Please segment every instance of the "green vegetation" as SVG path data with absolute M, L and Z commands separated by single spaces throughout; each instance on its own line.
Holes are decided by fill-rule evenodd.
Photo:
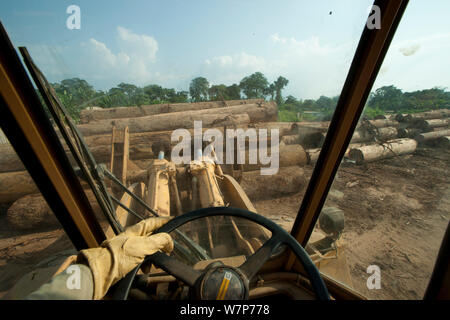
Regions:
M 234 100 L 250 98 L 258 98 L 276 101 L 279 107 L 279 121 L 326 121 L 331 119 L 340 96 L 329 97 L 321 95 L 317 100 L 309 99 L 302 100 L 290 95 L 283 99 L 282 90 L 288 85 L 289 80 L 280 76 L 271 84 L 260 71 L 245 77 L 237 84 L 228 85 L 220 84 L 210 84 L 206 78 L 202 77 L 195 78 L 190 82 L 189 91 L 179 91 L 154 84 L 141 87 L 132 84 L 122 83 L 106 91 L 97 91 L 86 81 L 78 78 L 66 79 L 52 84 L 59 98 L 74 120 L 78 121 L 80 111 L 87 107 L 96 106 L 107 108 L 122 106 L 135 106 L 166 103 L 177 103 L 207 101 Z M 438 87 L 410 92 L 404 92 L 392 85 L 379 88 L 370 94 L 363 116 L 370 119 L 388 113 L 411 113 L 442 108 L 450 108 L 450 92 Z

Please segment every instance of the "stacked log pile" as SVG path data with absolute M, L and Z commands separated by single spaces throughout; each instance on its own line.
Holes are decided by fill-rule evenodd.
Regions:
M 449 124 L 450 120 L 450 110 L 446 109 L 440 109 L 426 112 L 411 114 L 401 114 L 382 117 L 379 119 L 367 121 L 361 121 L 356 130 L 349 146 L 345 153 L 345 158 L 357 164 L 412 153 L 416 150 L 417 146 L 426 145 L 444 147 L 448 147 L 450 132 Z M 307 148 L 308 162 L 312 164 L 316 162 L 320 152 L 320 148 Z
M 292 133 L 292 123 L 278 123 L 278 109 L 276 104 L 258 99 L 245 100 L 175 104 L 165 104 L 149 106 L 86 110 L 81 111 L 81 122 L 77 126 L 97 162 L 109 164 L 111 156 L 112 127 L 119 130 L 129 127 L 130 161 L 141 166 L 136 170 L 128 172 L 129 181 L 143 181 L 146 177 L 146 169 L 150 160 L 156 158 L 160 150 L 165 151 L 166 158 L 170 158 L 170 150 L 176 144 L 171 141 L 173 130 L 186 128 L 193 137 L 194 131 L 194 121 L 202 121 L 203 132 L 213 127 L 225 135 L 226 129 L 267 129 L 269 135 L 266 142 L 270 149 L 271 129 L 278 129 L 280 138 Z M 0 203 L 8 205 L 7 220 L 11 225 L 21 229 L 35 229 L 39 224 L 43 227 L 57 224 L 55 220 L 49 218 L 50 210 L 40 194 L 38 189 L 11 146 L 6 144 L 1 146 L 0 167 Z M 285 167 L 272 177 L 267 175 L 260 180 L 252 177 L 260 173 L 260 168 L 266 166 L 259 161 L 255 164 L 245 164 L 242 168 L 242 185 L 254 180 L 263 187 L 270 181 L 292 181 L 283 193 L 296 191 L 303 183 L 300 177 L 304 174 L 300 167 L 306 164 L 306 153 L 301 146 L 285 145 L 280 147 L 279 154 L 280 166 Z M 69 148 L 63 143 L 70 160 L 74 162 L 70 155 Z M 251 188 L 245 187 L 250 194 L 252 194 Z M 248 149 L 245 157 L 248 159 Z
M 264 141 L 270 150 L 271 129 L 277 129 L 279 134 L 279 170 L 275 175 L 262 176 L 260 169 L 269 165 L 261 163 L 259 156 L 255 164 L 248 164 L 251 141 L 247 141 L 244 165 L 223 165 L 225 173 L 241 170 L 240 183 L 251 200 L 264 199 L 297 192 L 306 186 L 307 180 L 302 167 L 308 164 L 313 165 L 317 160 L 329 126 L 329 122 L 277 122 L 278 109 L 275 103 L 256 99 L 248 100 L 171 104 L 134 107 L 124 107 L 94 110 L 83 110 L 81 114 L 81 123 L 77 126 L 98 163 L 109 163 L 111 154 L 111 134 L 113 126 L 117 129 L 129 128 L 130 159 L 133 163 L 129 170 L 128 177 L 130 183 L 134 181 L 144 181 L 147 174 L 146 170 L 151 160 L 157 157 L 159 151 L 164 151 L 168 160 L 174 144 L 171 140 L 173 129 L 186 129 L 193 136 L 194 121 L 201 120 L 203 131 L 213 128 L 224 134 L 224 153 L 226 149 L 226 129 L 267 129 L 269 135 L 266 141 L 259 140 L 254 141 L 258 147 Z M 423 113 L 395 115 L 368 121 L 361 121 L 345 154 L 346 159 L 356 164 L 413 153 L 417 147 L 423 144 L 445 147 L 449 147 L 450 135 L 449 122 L 450 110 L 443 109 Z M 48 220 L 50 210 L 38 193 L 38 189 L 10 145 L 2 144 L 0 148 L 0 204 L 11 204 L 7 214 L 9 223 L 18 226 L 27 226 L 18 220 L 28 219 L 30 228 L 35 228 L 39 223 L 37 216 L 33 217 L 32 211 Z M 18 219 L 19 211 L 23 211 L 25 215 L 23 219 Z M 68 147 L 64 146 L 69 155 Z

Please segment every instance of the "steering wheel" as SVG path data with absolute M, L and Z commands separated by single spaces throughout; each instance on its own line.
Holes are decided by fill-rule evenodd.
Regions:
M 288 245 L 300 261 L 307 273 L 316 296 L 320 300 L 330 300 L 329 294 L 325 284 L 318 270 L 303 247 L 287 232 L 274 222 L 260 215 L 243 209 L 228 207 L 212 207 L 199 209 L 176 217 L 158 229 L 155 233 L 162 232 L 170 233 L 188 222 L 202 218 L 216 216 L 228 216 L 244 218 L 259 224 L 272 232 L 271 238 L 242 264 L 238 267 L 227 266 L 220 262 L 213 262 L 202 271 L 195 270 L 190 266 L 164 253 L 160 252 L 147 256 L 142 263 L 130 272 L 121 280 L 117 284 L 113 294 L 113 299 L 126 300 L 136 275 L 142 264 L 150 262 L 186 284 L 191 288 L 195 298 L 201 300 L 222 299 L 237 300 L 248 299 L 249 291 L 249 282 L 282 243 Z

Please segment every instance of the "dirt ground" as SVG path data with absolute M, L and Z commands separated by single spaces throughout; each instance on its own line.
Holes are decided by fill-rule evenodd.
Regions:
M 359 166 L 345 163 L 341 166 L 331 189 L 325 206 L 337 207 L 345 211 L 345 229 L 340 241 L 346 249 L 346 256 L 350 271 L 354 289 L 370 299 L 422 299 L 432 272 L 437 254 L 450 217 L 450 192 L 449 173 L 450 151 L 431 148 L 420 148 L 414 154 L 392 159 L 387 159 Z M 273 200 L 260 201 L 255 203 L 258 212 L 264 214 L 289 230 L 295 220 L 304 191 L 298 194 Z M 368 265 L 379 265 L 381 272 L 381 289 L 368 290 L 366 282 L 370 275 L 366 272 Z M 307 168 L 305 173 L 311 175 L 312 168 Z
M 371 299 L 422 299 L 433 268 L 437 253 L 450 216 L 449 151 L 430 148 L 420 148 L 414 154 L 379 161 L 359 166 L 351 164 L 342 164 L 325 205 L 337 207 L 345 211 L 345 229 L 340 241 L 346 249 L 346 256 L 350 271 L 354 289 Z M 0 297 L 25 273 L 32 270 L 33 265 L 52 254 L 72 248 L 71 243 L 61 230 L 45 231 L 33 234 L 25 234 L 11 230 L 5 221 L 5 207 L 0 210 Z M 260 201 L 254 203 L 259 213 L 269 217 L 289 231 L 299 209 L 305 187 L 298 194 Z M 366 270 L 369 265 L 378 265 L 381 270 L 381 289 L 367 290 L 366 281 L 369 275 Z M 311 175 L 313 167 L 309 166 L 304 169 L 307 176 Z

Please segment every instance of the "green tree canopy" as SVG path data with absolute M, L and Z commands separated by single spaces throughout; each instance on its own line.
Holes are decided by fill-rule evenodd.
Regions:
M 269 84 L 265 76 L 260 72 L 256 72 L 251 75 L 243 78 L 240 82 L 239 86 L 244 93 L 248 99 L 257 98 L 264 98 L 267 93 L 267 89 Z
M 228 86 L 226 89 L 228 99 L 233 100 L 237 100 L 241 99 L 240 89 L 239 85 L 235 84 Z
M 281 76 L 278 77 L 278 78 L 273 84 L 274 89 L 276 94 L 276 98 L 275 99 L 278 105 L 279 105 L 283 102 L 281 92 L 284 87 L 286 87 L 289 82 L 290 81 Z M 272 98 L 273 100 L 273 95 Z
M 189 87 L 189 91 L 192 101 L 196 102 L 209 100 L 208 99 L 208 95 L 209 83 L 206 78 L 202 77 L 197 77 L 192 80 Z
M 377 89 L 375 93 L 371 93 L 370 98 L 368 103 L 369 107 L 375 109 L 397 111 L 402 109 L 403 101 L 403 94 L 401 90 L 392 85 L 390 86 L 384 86 Z
M 213 101 L 228 100 L 227 87 L 226 85 L 222 84 L 218 85 L 212 85 L 209 89 L 208 91 L 209 95 L 209 99 Z

